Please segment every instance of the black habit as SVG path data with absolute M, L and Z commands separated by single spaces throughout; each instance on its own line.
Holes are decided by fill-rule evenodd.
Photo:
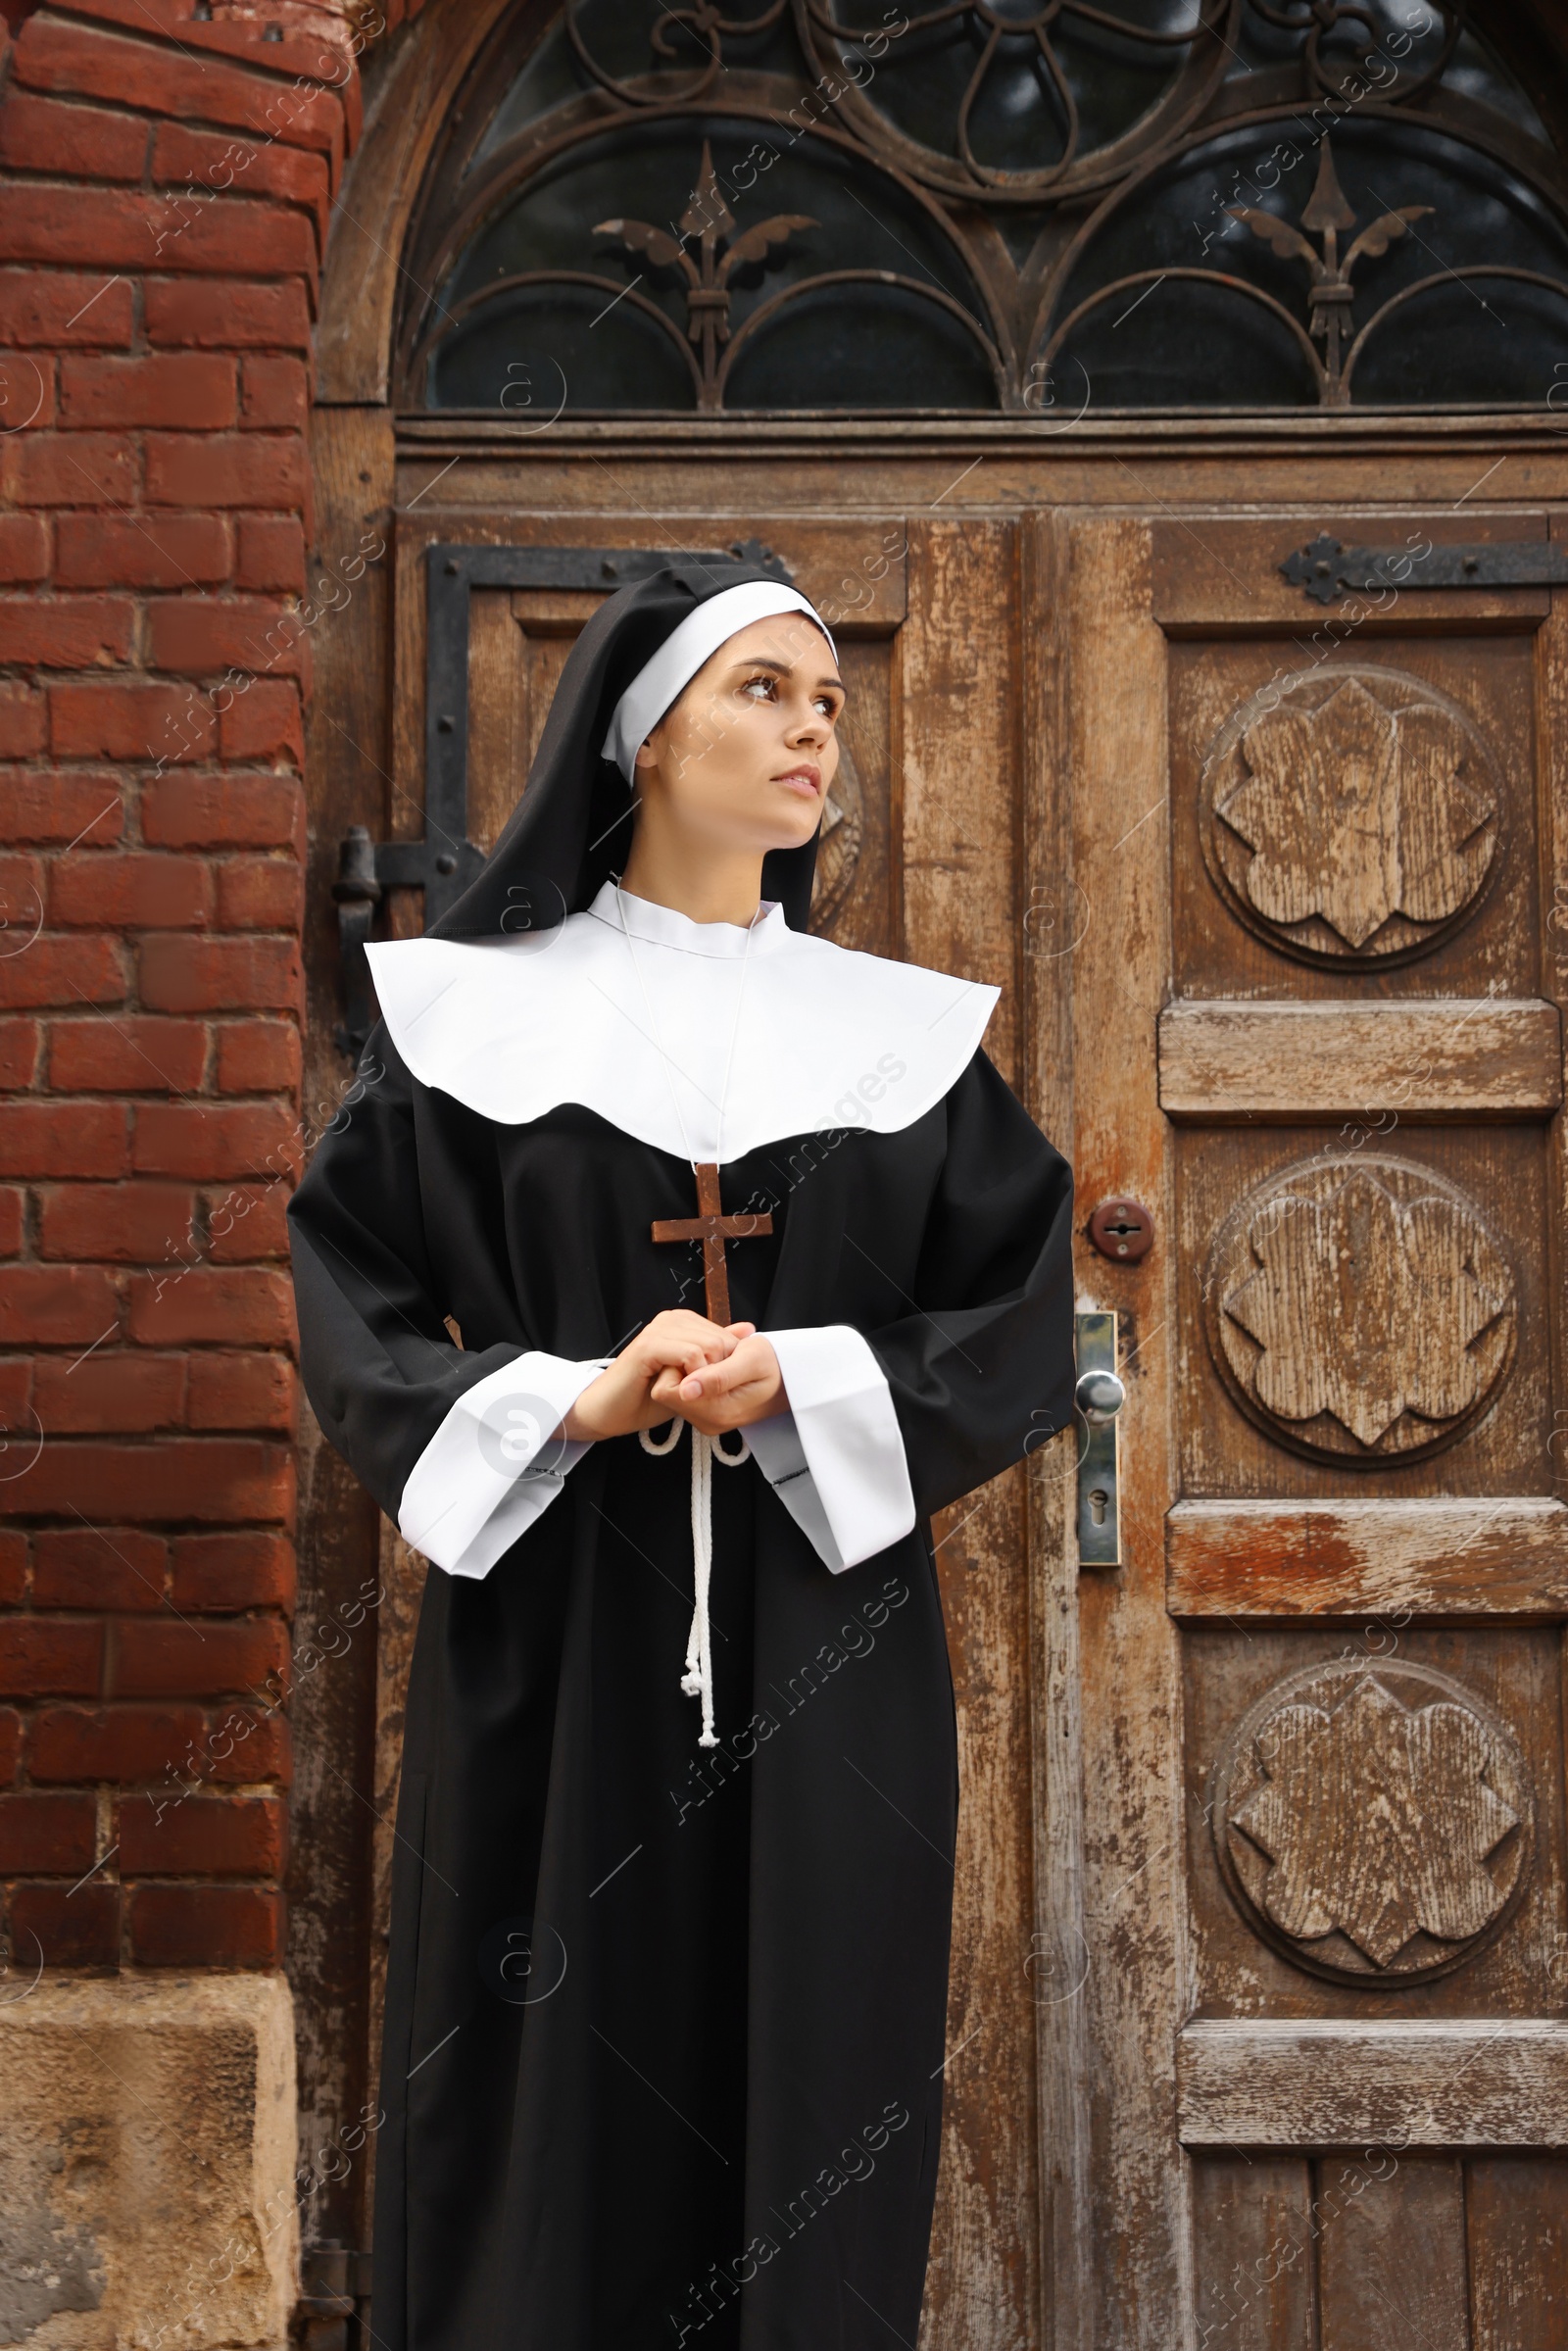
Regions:
M 847 1325 L 868 1343 L 896 1413 L 917 1523 L 879 1553 L 834 1574 L 754 1459 L 712 1478 L 712 1696 L 719 1744 L 704 1749 L 678 1673 L 693 1603 L 693 1537 L 687 1446 L 655 1458 L 632 1437 L 597 1443 L 560 1472 L 555 1496 L 487 1573 L 429 1571 L 414 1658 L 397 1826 L 378 2140 L 372 2325 L 381 2351 L 873 2351 L 916 2339 L 937 2169 L 957 1788 L 955 1705 L 927 1517 L 1009 1466 L 1069 1417 L 1071 1385 L 1070 1176 L 981 1051 L 927 1108 L 890 1131 L 817 1127 L 774 1137 L 723 1162 L 725 1207 L 769 1208 L 773 1232 L 728 1246 L 732 1312 L 767 1333 Z M 692 1164 L 571 1099 L 517 1121 L 488 1116 L 415 1074 L 384 1024 L 291 1209 L 305 1380 L 323 1429 L 394 1520 L 415 1468 L 464 1394 L 531 1350 L 591 1365 L 665 1306 L 702 1303 L 698 1250 L 654 1244 L 652 1222 L 694 1213 Z M 678 618 L 738 576 L 672 571 L 609 601 L 577 643 L 522 808 L 448 932 L 469 941 L 505 934 L 517 888 L 580 916 L 604 879 L 590 848 L 616 789 L 597 752 L 609 710 Z M 775 864 L 771 890 L 803 928 L 809 857 Z

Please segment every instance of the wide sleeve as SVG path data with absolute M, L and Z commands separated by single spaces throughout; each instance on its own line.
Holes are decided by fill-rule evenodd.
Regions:
M 768 1333 L 779 1359 L 791 1410 L 747 1432 L 762 1472 L 831 1569 L 852 1566 L 897 1541 L 916 1523 L 1000 1473 L 1067 1423 L 1073 1392 L 1072 1183 L 1068 1164 L 1040 1132 L 985 1053 L 977 1053 L 946 1100 L 947 1143 L 904 1313 L 862 1331 L 848 1324 Z
M 588 1448 L 557 1435 L 565 1414 L 604 1362 L 575 1362 L 518 1344 L 466 1351 L 453 1341 L 427 1241 L 412 1078 L 379 1028 L 362 1057 L 360 1074 L 323 1137 L 290 1206 L 289 1221 L 304 1385 L 323 1431 L 414 1548 L 456 1575 L 483 1576 L 561 1491 L 569 1470 Z

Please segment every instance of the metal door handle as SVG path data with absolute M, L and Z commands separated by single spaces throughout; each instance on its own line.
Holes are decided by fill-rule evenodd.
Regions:
M 1126 1397 L 1125 1386 L 1117 1371 L 1118 1318 L 1114 1312 L 1090 1312 L 1076 1316 L 1076 1358 L 1079 1369 L 1073 1398 L 1081 1422 L 1077 1485 L 1077 1534 L 1080 1567 L 1118 1567 L 1121 1563 L 1119 1533 L 1119 1416 Z

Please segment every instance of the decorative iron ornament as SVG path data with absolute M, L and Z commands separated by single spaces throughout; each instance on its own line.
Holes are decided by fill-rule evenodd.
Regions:
M 1511 281 L 1568 305 L 1568 166 L 1517 119 L 1530 100 L 1472 40 L 1457 0 L 1163 0 L 1171 24 L 1137 26 L 1091 0 L 1045 0 L 1030 12 L 984 0 L 889 7 L 874 25 L 850 23 L 856 0 L 781 0 L 749 17 L 703 0 L 649 15 L 646 72 L 627 71 L 628 23 L 598 0 L 572 0 L 561 13 L 561 65 L 575 61 L 579 91 L 494 140 L 494 115 L 539 41 L 537 15 L 519 11 L 482 52 L 432 173 L 408 259 L 398 375 L 403 406 L 510 406 L 499 392 L 439 389 L 433 367 L 471 326 L 552 301 L 600 297 L 592 328 L 615 306 L 681 355 L 677 371 L 698 411 L 725 410 L 742 353 L 805 294 L 837 302 L 862 348 L 893 302 L 973 363 L 959 406 L 984 407 L 987 375 L 1001 410 L 1037 416 L 1053 407 L 1054 370 L 1090 331 L 1123 330 L 1117 358 L 1148 334 L 1153 305 L 1128 335 L 1122 321 L 1167 282 L 1191 299 L 1204 286 L 1245 305 L 1297 360 L 1309 400 L 1343 410 L 1369 339 L 1439 288 Z M 607 133 L 629 198 L 683 127 L 691 136 L 687 206 L 667 226 L 617 215 L 598 225 L 626 245 L 629 277 L 594 269 L 584 218 L 580 264 L 561 239 L 563 176 L 580 162 L 602 192 Z M 1265 197 L 1317 155 L 1315 184 L 1295 218 L 1265 202 L 1215 202 L 1220 233 L 1245 232 L 1272 257 L 1259 272 L 1164 258 L 1185 185 L 1232 170 L 1248 134 L 1278 140 L 1247 193 Z M 1378 162 L 1389 186 L 1380 212 L 1356 214 L 1329 134 L 1360 139 L 1360 125 L 1396 132 Z M 1502 203 L 1514 241 L 1495 259 L 1466 259 L 1478 174 L 1491 219 Z M 484 283 L 466 257 L 503 220 L 509 257 L 552 265 L 496 269 Z M 762 173 L 793 157 L 795 209 L 751 213 Z M 872 231 L 912 256 L 913 269 L 863 266 Z M 1143 238 L 1152 260 L 1096 283 L 1102 261 Z M 551 205 L 548 254 L 528 226 L 535 184 Z M 1232 370 L 1216 357 L 1211 405 L 1235 405 Z M 743 406 L 780 404 L 754 368 Z M 596 405 L 630 407 L 623 368 Z M 623 48 L 613 72 L 595 44 L 608 25 Z M 1497 365 L 1519 369 L 1519 337 L 1499 337 Z M 1105 59 L 1148 99 L 1133 111 Z M 1465 71 L 1462 96 L 1443 85 L 1457 52 Z M 1494 42 L 1508 38 L 1507 10 L 1487 19 Z M 1450 184 L 1451 202 L 1401 201 Z M 1305 273 L 1295 302 L 1279 264 Z M 1418 245 L 1435 266 L 1409 280 Z M 1004 117 L 1011 149 L 991 153 Z M 1404 247 L 1392 288 L 1381 272 Z M 567 405 L 596 406 L 579 387 Z

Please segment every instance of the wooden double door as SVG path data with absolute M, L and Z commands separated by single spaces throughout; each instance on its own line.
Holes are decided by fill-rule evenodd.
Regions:
M 952 456 L 855 472 L 767 501 L 721 465 L 666 466 L 619 499 L 594 457 L 556 469 L 549 498 L 492 448 L 449 461 L 407 448 L 395 468 L 389 738 L 360 809 L 386 837 L 418 838 L 433 726 L 457 716 L 469 838 L 484 847 L 515 798 L 569 642 L 605 589 L 479 563 L 467 590 L 466 684 L 432 655 L 433 582 L 454 549 L 558 549 L 606 559 L 760 541 L 831 618 L 851 691 L 815 920 L 837 940 L 1002 984 L 988 1049 L 1077 1169 L 1080 1308 L 1115 1314 L 1125 1401 L 1109 1499 L 1120 1564 L 1079 1565 L 1081 1427 L 951 1512 L 936 1530 L 960 1722 L 962 1795 L 942 2168 L 921 2347 L 964 2351 L 1543 2351 L 1568 2341 L 1568 2056 L 1561 1622 L 1568 1613 L 1568 1395 L 1561 1366 L 1561 991 L 1568 937 L 1568 848 L 1551 786 L 1568 757 L 1564 616 L 1547 588 L 1422 585 L 1422 548 L 1549 540 L 1547 514 L 1448 505 L 1348 514 L 1287 502 L 1247 517 L 1160 495 L 1132 510 L 1048 494 L 1027 465 L 951 497 Z M 1318 533 L 1414 555 L 1396 586 L 1320 604 L 1278 566 Z M 380 1812 L 391 1802 L 415 1563 L 389 1539 L 379 1661 Z M 392 922 L 417 928 L 417 894 L 393 890 Z

